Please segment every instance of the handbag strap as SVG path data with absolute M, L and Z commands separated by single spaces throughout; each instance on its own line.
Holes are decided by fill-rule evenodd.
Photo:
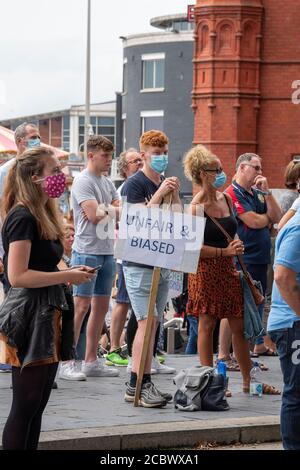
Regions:
M 206 213 L 207 217 L 209 217 L 212 221 L 222 232 L 225 236 L 228 242 L 228 243 L 232 243 L 233 239 L 219 222 L 212 216 Z M 242 255 L 240 255 L 236 254 L 236 258 L 237 257 L 242 270 L 245 277 L 249 279 L 249 274 L 243 259 Z M 230 214 L 234 216 L 230 203 L 228 204 L 229 206 Z M 224 196 L 228 202 L 227 196 L 224 193 Z

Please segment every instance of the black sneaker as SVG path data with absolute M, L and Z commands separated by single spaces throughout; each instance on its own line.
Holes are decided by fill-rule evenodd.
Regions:
M 159 394 L 157 390 L 151 382 L 142 385 L 139 403 L 140 406 L 148 408 L 161 407 L 166 406 L 167 400 Z M 135 391 L 135 387 L 131 387 L 127 382 L 127 386 L 124 398 L 126 402 L 134 402 Z
M 160 391 L 153 383 L 153 385 L 159 395 L 161 395 L 167 402 L 171 402 L 173 399 L 173 398 L 172 394 L 165 392 Z
M 130 386 L 130 384 L 128 383 L 126 383 L 126 387 L 127 386 L 124 398 L 126 402 L 133 402 L 134 400 L 135 392 L 135 388 Z M 152 383 L 152 384 L 156 390 L 156 392 L 168 402 L 170 402 L 174 399 L 173 398 L 172 394 L 164 392 L 162 392 L 159 390 L 158 390 L 156 386 Z
M 135 387 L 131 387 L 129 383 L 126 383 L 126 389 L 124 397 L 124 400 L 127 402 L 134 402 L 135 392 L 136 388 Z
M 148 408 L 160 407 L 163 407 L 167 405 L 167 401 L 159 394 L 153 383 L 149 382 L 144 384 L 143 383 L 141 390 L 140 400 L 139 405 Z

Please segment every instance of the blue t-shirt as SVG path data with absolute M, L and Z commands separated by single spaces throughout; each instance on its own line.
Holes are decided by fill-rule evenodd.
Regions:
M 270 253 L 271 247 L 270 231 L 267 227 L 259 229 L 254 229 L 247 226 L 238 216 L 248 212 L 254 212 L 258 214 L 263 214 L 267 213 L 267 207 L 264 196 L 259 190 L 252 188 L 252 194 L 242 187 L 234 180 L 233 183 L 226 189 L 226 193 L 231 196 L 235 213 L 238 223 L 238 228 L 237 233 L 240 239 L 244 242 L 245 248 L 245 253 L 243 257 L 246 264 L 269 264 L 271 261 Z
M 281 265 L 294 271 L 297 275 L 297 283 L 300 283 L 300 211 L 298 210 L 294 217 L 285 225 L 279 233 L 276 242 L 274 268 L 274 270 L 276 265 Z M 283 299 L 275 282 L 273 284 L 271 309 L 268 320 L 267 330 L 270 331 L 285 328 L 292 328 L 295 321 L 299 321 L 300 318 Z

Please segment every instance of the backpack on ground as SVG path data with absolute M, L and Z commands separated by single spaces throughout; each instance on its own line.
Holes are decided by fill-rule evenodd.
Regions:
M 174 404 L 176 409 L 183 411 L 224 411 L 229 410 L 229 406 L 225 396 L 227 385 L 227 381 L 225 376 L 216 374 L 215 368 L 204 366 L 197 366 L 181 370 L 174 378 L 174 382 L 177 387 L 177 390 L 174 397 Z

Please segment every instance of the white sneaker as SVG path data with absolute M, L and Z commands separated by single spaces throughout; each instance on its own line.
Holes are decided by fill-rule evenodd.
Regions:
M 132 367 L 132 357 L 128 357 L 127 373 L 131 373 Z M 156 369 L 153 369 L 151 365 L 151 374 L 155 374 L 157 373 Z
M 128 356 L 128 360 L 127 371 L 129 373 L 131 373 L 132 365 L 132 357 Z
M 60 379 L 74 381 L 86 381 L 86 375 L 82 372 L 76 370 L 76 366 L 75 361 L 70 361 L 63 363 L 63 361 L 60 365 L 60 368 L 58 376 Z
M 176 368 L 172 368 L 160 363 L 156 357 L 152 359 L 151 370 L 151 374 L 172 374 L 176 372 Z
M 82 372 L 88 377 L 115 377 L 119 376 L 119 372 L 116 368 L 112 367 L 108 367 L 104 365 L 103 364 L 101 359 L 96 359 L 95 361 L 91 362 L 84 362 L 83 360 L 82 367 Z

